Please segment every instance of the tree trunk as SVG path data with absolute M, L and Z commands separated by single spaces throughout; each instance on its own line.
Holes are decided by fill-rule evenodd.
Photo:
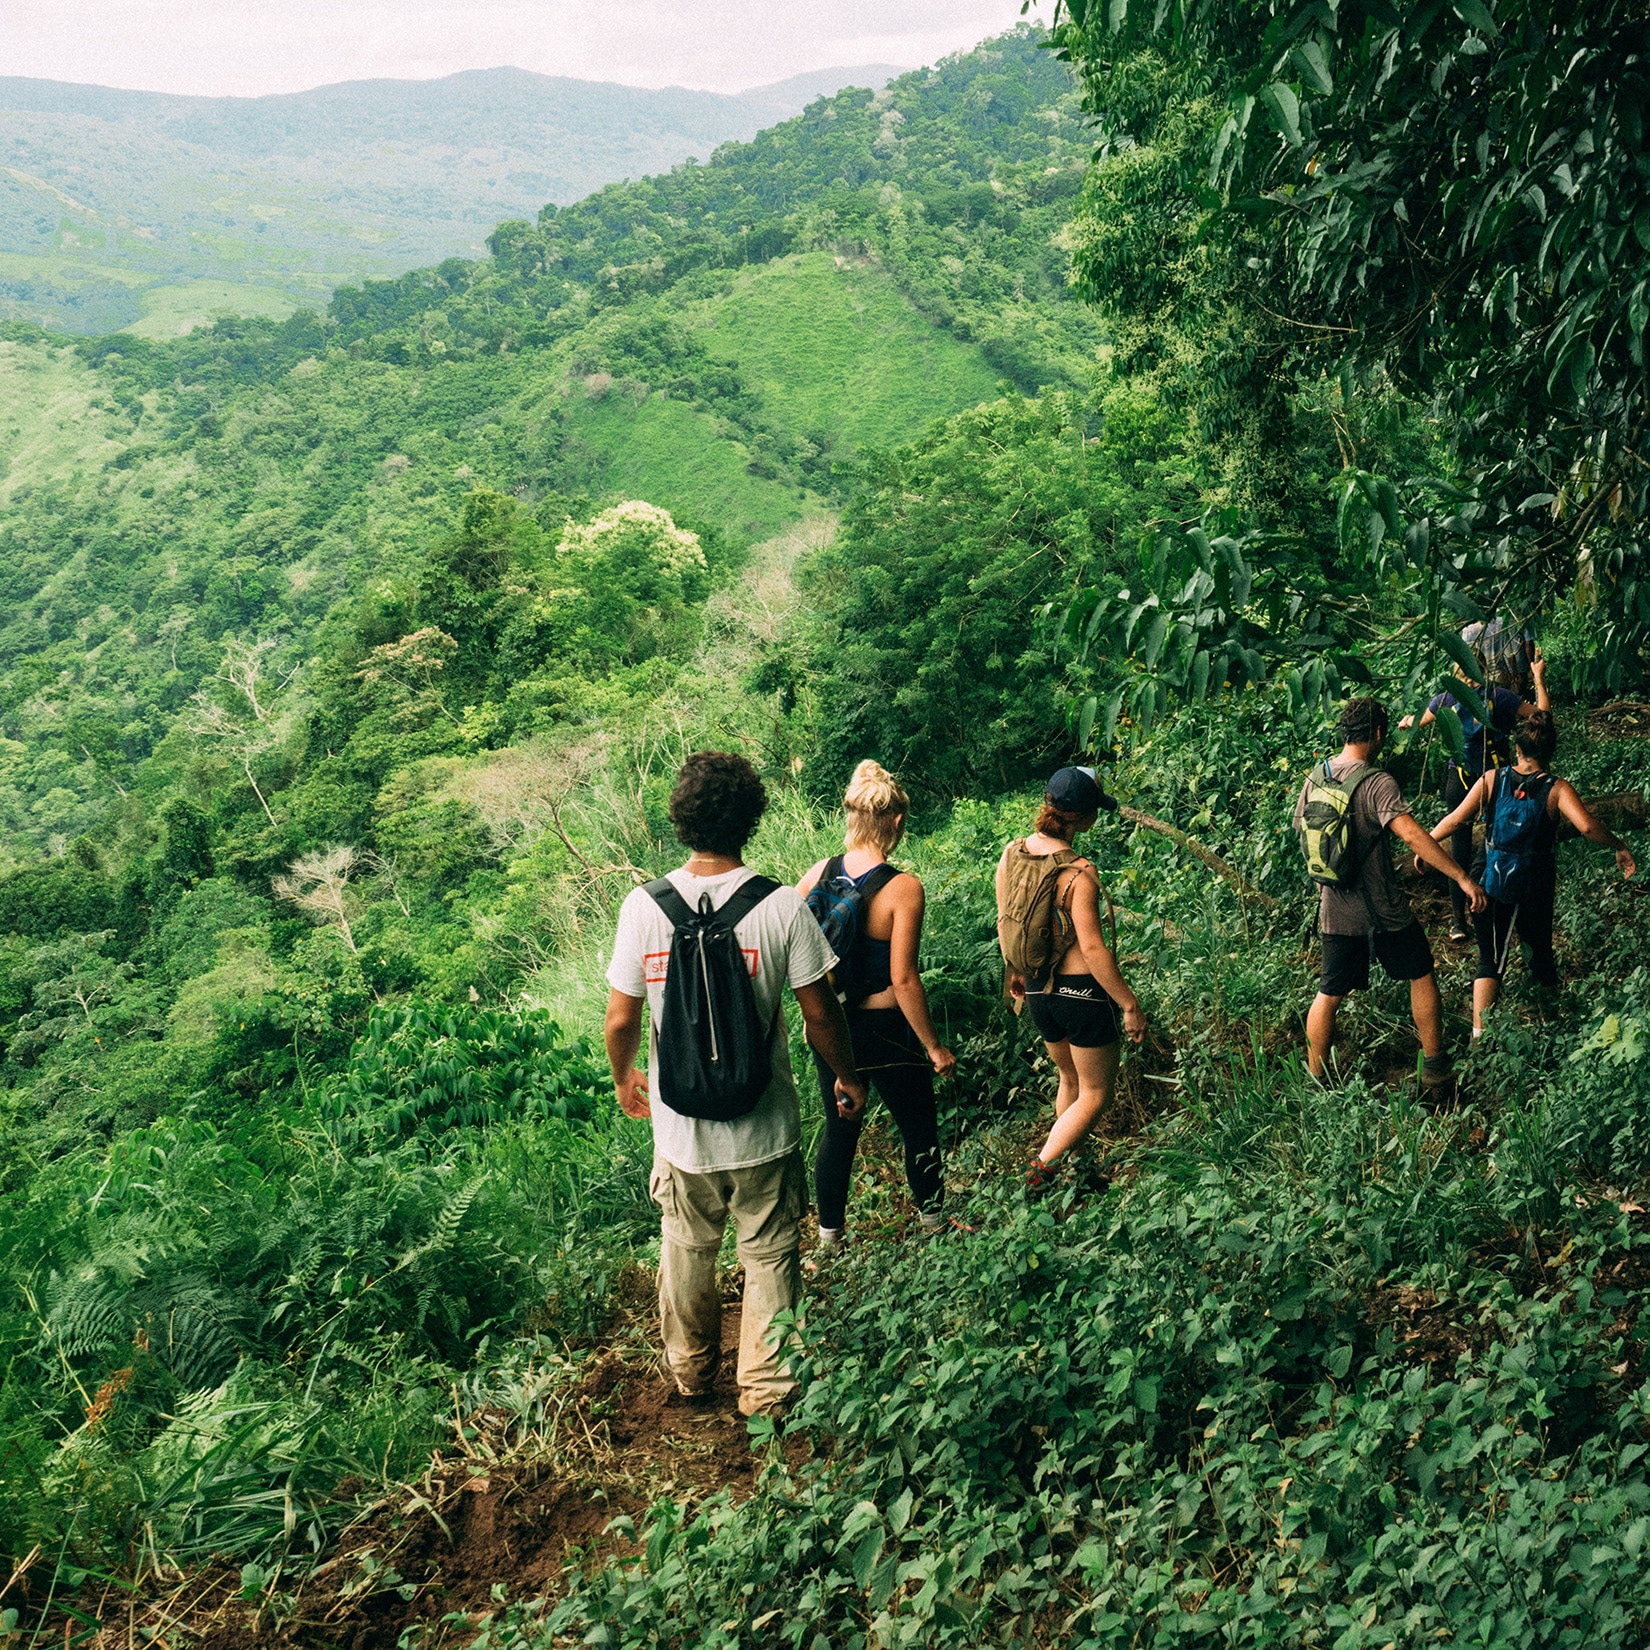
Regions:
M 1232 885 L 1240 897 L 1251 901 L 1266 909 L 1275 909 L 1278 903 L 1276 899 L 1253 886 L 1225 860 L 1194 840 L 1178 827 L 1134 808 L 1124 806 L 1119 809 L 1122 815 L 1136 825 L 1167 837 L 1213 870 Z

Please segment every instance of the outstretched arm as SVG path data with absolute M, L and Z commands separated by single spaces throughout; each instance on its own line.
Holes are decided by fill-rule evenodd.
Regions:
M 1428 726 L 1436 720 L 1435 714 L 1431 708 L 1427 708 L 1421 715 L 1419 721 L 1419 726 L 1423 728 Z M 1416 718 L 1412 713 L 1400 719 L 1398 726 L 1401 731 L 1416 725 Z
M 1449 853 L 1407 813 L 1396 816 L 1390 822 L 1390 830 L 1414 852 L 1418 860 L 1423 861 L 1460 886 L 1475 914 L 1487 909 L 1488 900 L 1483 889 L 1457 865 Z
M 1485 774 L 1477 779 L 1457 808 L 1434 826 L 1430 834 L 1433 839 L 1440 842 L 1448 839 L 1457 830 L 1468 823 L 1488 801 L 1487 786 L 1491 775 Z
M 1529 714 L 1531 710 L 1550 711 L 1551 703 L 1546 684 L 1546 662 L 1537 647 L 1531 669 L 1536 697 L 1535 705 L 1532 707 L 1527 704 L 1520 706 L 1520 716 Z
M 1560 812 L 1585 839 L 1614 851 L 1617 864 L 1624 878 L 1632 878 L 1637 868 L 1629 847 L 1589 811 L 1569 781 L 1559 780 L 1553 786 L 1553 798 Z

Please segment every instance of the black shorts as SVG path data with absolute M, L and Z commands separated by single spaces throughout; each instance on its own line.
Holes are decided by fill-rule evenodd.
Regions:
M 1086 974 L 1056 975 L 1044 992 L 1028 992 L 1026 1000 L 1038 1033 L 1049 1043 L 1067 1042 L 1078 1048 L 1099 1048 L 1119 1043 L 1121 1017 L 1114 1002 L 1094 977 Z
M 1390 977 L 1407 982 L 1423 978 L 1434 971 L 1434 962 L 1427 936 L 1418 921 L 1412 921 L 1405 928 L 1389 932 L 1376 931 L 1373 935 L 1322 934 L 1322 966 L 1318 990 L 1325 996 L 1340 997 L 1369 986 L 1371 938 L 1375 956 Z

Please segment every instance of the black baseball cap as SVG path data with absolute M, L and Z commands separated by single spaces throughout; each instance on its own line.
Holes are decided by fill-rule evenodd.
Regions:
M 1053 806 L 1065 813 L 1083 815 L 1119 809 L 1119 801 L 1102 790 L 1094 768 L 1069 766 L 1057 771 L 1046 784 L 1046 796 Z

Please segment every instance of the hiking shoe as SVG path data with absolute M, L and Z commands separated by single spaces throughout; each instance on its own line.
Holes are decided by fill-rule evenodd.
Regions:
M 1441 1055 L 1437 1057 L 1424 1057 L 1419 1080 L 1423 1091 L 1433 1094 L 1453 1086 L 1456 1075 L 1449 1055 Z
M 665 1397 L 665 1408 L 678 1408 L 703 1409 L 716 1404 L 717 1394 L 713 1386 L 695 1390 L 688 1390 L 678 1386 Z
M 941 1211 L 919 1213 L 919 1222 L 921 1234 L 928 1237 L 935 1236 L 952 1228 L 955 1223 Z
M 1058 1160 L 1054 1165 L 1046 1164 L 1040 1157 L 1035 1159 L 1024 1180 L 1024 1189 L 1028 1197 L 1038 1197 L 1050 1190 L 1058 1179 Z
M 816 1275 L 824 1268 L 843 1257 L 848 1249 L 848 1236 L 845 1228 L 833 1229 L 821 1228 L 819 1240 L 812 1254 L 803 1260 L 803 1271 L 810 1276 Z
M 1473 937 L 1463 927 L 1458 924 L 1451 927 L 1448 934 L 1448 938 L 1451 942 L 1464 943 Z

